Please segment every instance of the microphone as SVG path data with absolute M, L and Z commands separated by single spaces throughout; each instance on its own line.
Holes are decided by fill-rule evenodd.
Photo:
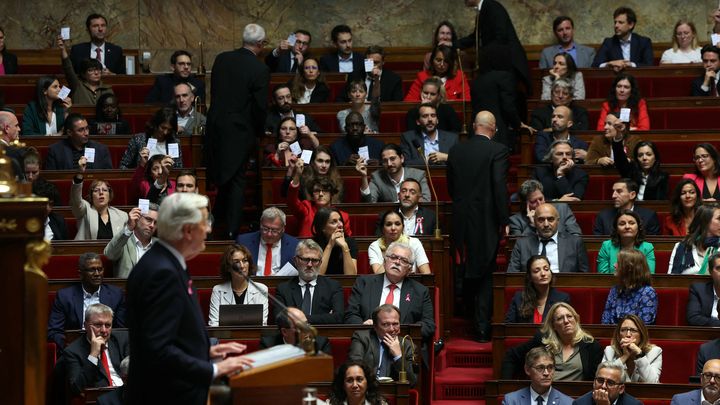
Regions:
M 309 339 L 305 339 L 302 341 L 303 345 L 302 346 L 308 355 L 316 355 L 316 347 L 315 343 L 317 335 L 317 329 L 308 322 L 307 321 L 303 321 L 294 316 L 282 302 L 272 295 L 258 287 L 256 283 L 247 275 L 240 270 L 239 263 L 233 263 L 232 269 L 242 275 L 245 280 L 257 290 L 266 298 L 272 301 L 274 305 L 280 308 L 287 313 L 288 317 L 292 320 L 297 330 L 296 333 L 296 338 L 297 342 L 300 342 L 299 332 L 301 331 L 309 335 Z
M 455 55 L 456 53 L 458 68 L 462 76 L 462 81 L 461 85 L 462 89 L 461 93 L 462 95 L 462 110 L 463 120 L 461 129 L 460 134 L 462 136 L 467 136 L 467 123 L 466 98 L 465 90 L 466 84 L 466 76 L 462 65 L 462 61 L 460 53 L 460 50 L 456 50 Z
M 409 339 L 411 345 L 412 351 L 412 355 L 411 362 L 414 362 L 415 348 L 414 343 L 412 339 L 409 335 L 404 335 L 401 340 L 401 369 L 399 372 L 398 379 L 400 383 L 408 383 L 406 367 L 405 366 L 405 352 L 404 348 L 406 339 Z
M 415 138 L 412 141 L 413 146 L 414 146 L 424 161 L 427 175 L 435 203 L 436 217 L 436 224 L 434 232 L 434 238 L 438 240 L 442 240 L 442 234 L 439 225 L 440 221 L 439 216 L 439 203 L 436 191 L 435 191 L 429 166 L 427 158 L 425 155 L 423 145 L 419 139 Z

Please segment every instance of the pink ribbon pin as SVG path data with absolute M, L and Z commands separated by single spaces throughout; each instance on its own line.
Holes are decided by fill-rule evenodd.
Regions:
M 405 299 L 406 302 L 410 302 L 411 301 L 410 296 L 410 295 L 408 292 Z
M 189 295 L 191 295 L 193 294 L 192 285 L 192 280 L 189 280 L 188 282 L 188 286 L 187 291 Z

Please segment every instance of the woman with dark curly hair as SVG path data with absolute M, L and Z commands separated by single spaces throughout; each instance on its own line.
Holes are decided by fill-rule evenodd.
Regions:
M 291 155 L 290 145 L 297 141 L 301 149 L 306 150 L 313 150 L 319 145 L 319 141 L 315 134 L 306 126 L 298 128 L 294 117 L 283 117 L 277 127 L 276 134 L 277 144 L 269 144 L 264 147 L 263 155 L 265 156 L 263 166 L 280 167 L 285 167 L 289 161 L 287 158 Z
M 629 161 L 622 143 L 612 141 L 612 149 L 614 157 L 615 165 L 621 177 L 634 179 L 640 187 L 636 198 L 641 201 L 646 200 L 666 200 L 667 196 L 669 175 L 665 172 L 660 170 L 660 156 L 656 146 L 652 141 L 641 141 L 636 144 L 632 152 L 632 160 Z
M 339 274 L 352 275 L 357 274 L 357 244 L 346 229 L 347 219 L 347 214 L 334 207 L 323 207 L 317 210 L 312 223 L 312 238 L 323 250 L 322 260 L 319 270 L 319 274 Z
M 635 78 L 631 75 L 624 73 L 620 73 L 615 78 L 609 92 L 607 99 L 602 105 L 600 114 L 597 125 L 597 130 L 602 131 L 605 125 L 605 118 L 608 113 L 613 112 L 620 112 L 622 108 L 629 108 L 631 111 L 629 127 L 631 131 L 637 130 L 644 131 L 650 130 L 650 121 L 647 109 L 646 101 L 641 97 L 639 87 Z
M 362 362 L 356 361 L 349 361 L 340 366 L 333 381 L 327 404 L 332 405 L 387 405 L 387 403 L 382 397 L 379 392 L 379 384 L 372 369 Z
M 694 149 L 693 160 L 696 168 L 695 173 L 684 174 L 683 177 L 694 181 L 699 189 L 701 197 L 703 201 L 716 201 L 720 200 L 720 187 L 718 187 L 718 179 L 720 176 L 720 166 L 717 149 L 711 143 L 699 143 Z
M 267 321 L 269 309 L 267 296 L 268 292 L 267 286 L 256 282 L 252 284 L 248 283 L 246 277 L 255 276 L 257 267 L 250 251 L 244 246 L 235 244 L 228 247 L 224 253 L 220 265 L 220 275 L 224 282 L 213 287 L 210 303 L 208 326 L 219 326 L 219 306 L 224 305 L 247 304 L 263 304 L 263 325 L 267 325 Z
M 620 251 L 617 256 L 617 264 L 615 274 L 617 284 L 610 290 L 601 319 L 601 324 L 617 324 L 620 319 L 629 314 L 635 314 L 647 324 L 655 324 L 658 302 L 657 295 L 651 284 L 651 274 L 644 254 L 637 250 L 631 249 Z
M 542 324 L 547 313 L 551 306 L 558 302 L 570 303 L 570 296 L 566 293 L 556 290 L 553 286 L 554 279 L 548 258 L 542 255 L 534 255 L 527 261 L 526 271 L 523 290 L 517 291 L 513 297 L 510 307 L 505 317 L 505 323 L 525 323 Z
M 122 117 L 122 113 L 119 106 L 119 101 L 116 95 L 109 93 L 105 93 L 98 97 L 95 110 L 95 118 L 89 121 L 90 133 L 100 135 L 115 135 L 119 134 L 123 135 L 132 133 L 131 127 L 128 121 Z
M 157 154 L 166 155 L 170 155 L 170 144 L 177 144 L 178 156 L 173 158 L 175 168 L 183 168 L 182 157 L 182 151 L 178 131 L 177 116 L 175 110 L 169 107 L 165 107 L 156 111 L 146 127 L 146 131 L 136 135 L 130 139 L 128 146 L 121 160 L 120 169 L 136 168 L 138 165 L 145 167 L 149 158 Z M 149 149 L 148 142 L 151 138 L 156 140 L 155 144 Z
M 131 201 L 141 198 L 148 198 L 150 188 L 159 186 L 159 193 L 153 193 L 154 197 L 149 201 L 158 204 L 165 196 L 175 193 L 175 181 L 169 178 L 170 169 L 173 165 L 173 161 L 171 157 L 163 155 L 153 155 L 146 165 L 137 167 L 131 181 L 132 191 L 136 194 L 131 197 Z
M 706 204 L 698 207 L 688 229 L 688 233 L 683 240 L 675 244 L 673 251 L 670 258 L 668 273 L 675 274 L 702 274 L 706 275 L 710 273 L 708 266 L 708 258 L 718 251 L 720 244 L 720 207 L 716 204 Z
M 702 204 L 700 197 L 700 191 L 694 180 L 688 179 L 683 179 L 676 186 L 671 197 L 670 203 L 670 215 L 666 216 L 663 223 L 663 235 L 679 236 L 683 236 L 687 235 L 689 226 L 693 219 L 696 211 Z
M 457 51 L 450 46 L 439 44 L 433 48 L 432 52 L 431 65 L 429 69 L 418 72 L 415 80 L 412 84 L 403 101 L 408 101 L 417 102 L 421 101 L 421 92 L 422 86 L 426 79 L 437 76 L 444 80 L 444 84 L 447 100 L 463 100 L 470 101 L 471 97 L 469 84 L 462 71 L 458 70 L 456 65 L 457 57 Z
M 434 31 L 432 43 L 432 48 L 434 48 L 438 45 L 444 45 L 452 47 L 454 42 L 455 44 L 458 38 L 457 33 L 452 23 L 446 20 L 439 23 Z M 423 66 L 423 70 L 430 70 L 431 64 L 432 52 L 427 52 L 424 58 Z
M 654 246 L 645 240 L 645 233 L 642 222 L 638 214 L 631 210 L 626 209 L 620 211 L 616 216 L 611 234 L 611 239 L 603 242 L 597 258 L 597 269 L 598 273 L 614 273 L 617 260 L 618 253 L 623 250 L 638 250 L 645 256 L 647 265 L 651 274 L 655 272 L 655 263 Z

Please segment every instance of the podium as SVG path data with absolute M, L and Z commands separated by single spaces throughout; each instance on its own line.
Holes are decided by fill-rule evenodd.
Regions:
M 232 391 L 232 400 L 235 405 L 271 404 L 276 405 L 297 405 L 302 403 L 302 389 L 311 382 L 333 381 L 333 360 L 331 356 L 324 354 L 313 356 L 306 356 L 298 358 L 280 361 L 272 364 L 247 370 L 231 378 L 229 384 Z

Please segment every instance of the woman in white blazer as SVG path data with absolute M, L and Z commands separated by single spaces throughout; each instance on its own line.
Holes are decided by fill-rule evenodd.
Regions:
M 113 235 L 121 232 L 128 219 L 128 213 L 109 205 L 113 198 L 113 190 L 107 181 L 99 179 L 93 180 L 88 190 L 87 200 L 82 198 L 83 176 L 86 165 L 86 161 L 83 156 L 80 160 L 80 171 L 73 177 L 70 195 L 70 204 L 72 213 L 77 221 L 77 233 L 74 240 L 112 239 Z
M 242 274 L 249 277 L 256 274 L 256 265 L 249 250 L 241 245 L 233 245 L 228 247 L 223 256 L 220 269 L 220 274 L 224 282 L 213 287 L 210 303 L 208 326 L 219 326 L 219 307 L 223 305 L 246 304 L 263 304 L 263 325 L 267 325 L 267 320 L 269 311 L 268 300 L 268 288 L 264 284 L 258 283 L 250 284 Z

